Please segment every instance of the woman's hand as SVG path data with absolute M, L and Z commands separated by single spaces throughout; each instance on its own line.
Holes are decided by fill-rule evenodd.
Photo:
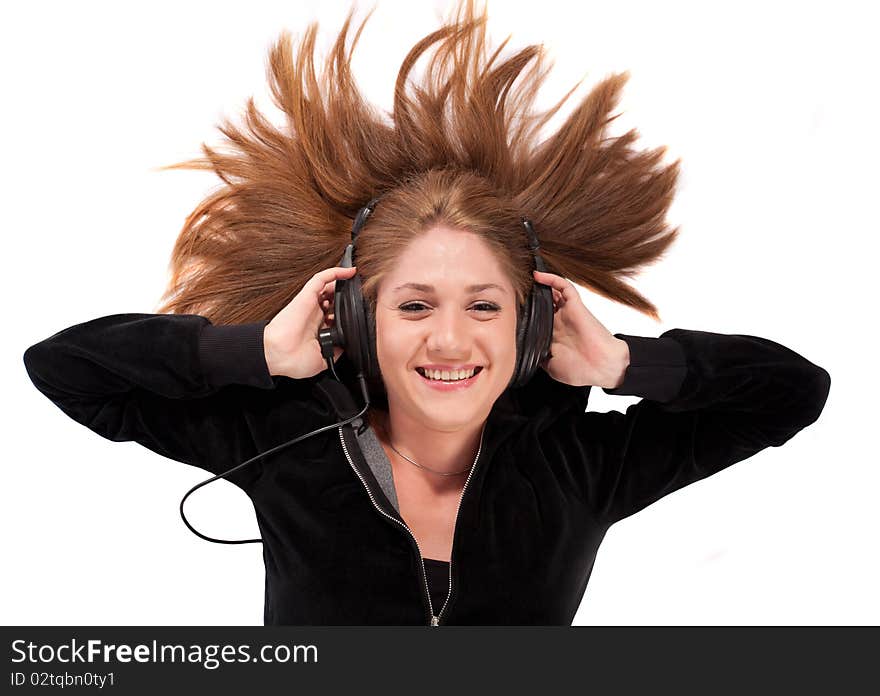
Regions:
M 355 274 L 356 268 L 333 267 L 316 273 L 303 287 L 297 295 L 269 322 L 264 331 L 264 349 L 270 374 L 286 376 L 295 379 L 308 378 L 328 368 L 318 339 L 320 328 L 329 328 L 335 319 L 333 301 L 336 279 L 349 279 Z M 333 358 L 334 364 L 344 350 L 340 346 L 333 346 Z
M 613 336 L 586 307 L 573 284 L 559 275 L 533 270 L 533 276 L 536 281 L 552 288 L 554 308 L 553 335 L 550 348 L 550 357 L 539 364 L 555 380 L 573 386 L 597 386 L 605 388 L 615 388 L 621 383 L 629 361 L 629 349 L 626 342 Z

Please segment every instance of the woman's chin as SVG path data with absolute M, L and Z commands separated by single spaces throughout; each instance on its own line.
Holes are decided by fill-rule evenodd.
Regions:
M 434 429 L 452 432 L 466 428 L 476 422 L 482 422 L 491 409 L 492 403 L 482 403 L 489 400 L 486 387 L 488 383 L 485 379 L 487 370 L 483 369 L 467 386 L 451 389 L 445 385 L 438 388 L 431 384 L 415 370 L 410 372 L 403 388 L 398 387 L 397 394 L 406 394 L 406 399 L 409 403 L 407 410 L 412 409 L 412 415 L 420 414 L 420 420 Z M 389 401 L 403 405 L 399 399 L 393 398 Z M 389 386 L 386 380 L 386 391 Z
M 465 400 L 454 408 L 444 404 L 422 400 L 417 402 L 417 409 L 422 415 L 422 421 L 433 429 L 448 432 L 453 432 L 465 429 L 477 422 L 483 422 L 489 409 L 483 409 L 477 402 Z

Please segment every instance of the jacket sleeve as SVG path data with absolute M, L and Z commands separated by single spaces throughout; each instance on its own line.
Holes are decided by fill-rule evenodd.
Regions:
M 642 396 L 640 401 L 627 407 L 626 412 L 582 413 L 575 426 L 582 448 L 586 437 L 600 443 L 600 449 L 589 454 L 592 470 L 588 472 L 588 496 L 609 525 L 615 523 L 676 490 L 707 477 L 770 446 L 779 447 L 817 419 L 825 405 L 830 388 L 830 373 L 784 346 L 767 339 L 748 335 L 730 335 L 674 328 L 655 338 L 614 334 L 630 346 L 630 362 L 621 384 L 615 389 L 602 388 L 607 394 Z
M 205 317 L 193 314 L 114 314 L 78 324 L 63 330 L 28 348 L 24 354 L 24 365 L 34 386 L 72 419 L 111 441 L 134 441 L 166 457 L 219 474 L 258 454 L 254 441 L 249 406 L 276 386 L 264 360 L 263 333 L 268 321 L 247 324 L 215 326 Z M 261 459 L 226 478 L 243 488 L 259 477 Z

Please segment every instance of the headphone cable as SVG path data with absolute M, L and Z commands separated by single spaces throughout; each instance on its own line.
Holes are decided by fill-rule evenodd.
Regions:
M 353 416 L 344 420 L 319 428 L 273 448 L 250 459 L 224 472 L 202 482 L 190 489 L 181 500 L 179 510 L 184 523 L 191 532 L 204 540 L 216 543 L 229 544 L 262 543 L 263 539 L 230 540 L 216 539 L 203 534 L 196 530 L 187 520 L 183 509 L 185 501 L 194 491 L 247 465 L 259 459 L 321 432 L 350 423 L 363 415 L 367 410 L 370 404 L 368 391 L 363 373 L 359 372 L 357 376 L 365 403 L 363 409 Z M 340 381 L 334 369 L 332 358 L 325 355 L 329 369 L 337 380 Z

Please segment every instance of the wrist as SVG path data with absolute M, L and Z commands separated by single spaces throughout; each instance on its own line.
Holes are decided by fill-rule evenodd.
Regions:
M 606 385 L 599 385 L 605 388 L 612 389 L 616 389 L 623 383 L 627 369 L 630 363 L 630 352 L 629 347 L 626 341 L 615 337 L 614 348 L 609 359 L 609 373 L 610 375 Z
M 263 335 L 263 339 L 264 355 L 267 367 L 270 375 L 273 376 L 276 374 L 274 354 L 271 341 L 271 323 L 266 325 Z

